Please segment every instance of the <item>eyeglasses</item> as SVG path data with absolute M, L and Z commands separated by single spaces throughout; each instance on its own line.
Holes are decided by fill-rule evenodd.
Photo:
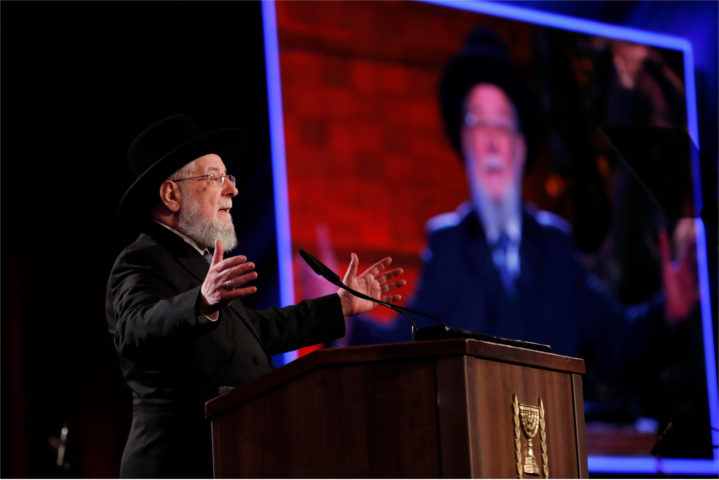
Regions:
M 219 176 L 213 173 L 209 174 L 192 177 L 185 178 L 172 180 L 173 182 L 177 182 L 185 180 L 202 178 L 209 177 L 211 185 L 216 185 L 218 180 L 220 181 L 220 185 L 224 186 L 225 180 L 227 178 L 233 186 L 236 186 L 236 180 L 235 176 L 223 174 Z
M 464 120 L 465 125 L 474 129 L 481 130 L 495 129 L 504 134 L 516 133 L 517 129 L 515 122 L 511 120 L 493 120 L 481 119 L 475 114 L 470 112 L 465 115 Z

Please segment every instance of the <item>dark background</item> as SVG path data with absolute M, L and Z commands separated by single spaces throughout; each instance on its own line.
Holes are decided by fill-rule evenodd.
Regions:
M 128 145 L 140 131 L 154 121 L 171 114 L 185 112 L 205 130 L 235 125 L 247 131 L 250 139 L 241 161 L 227 169 L 238 177 L 239 196 L 233 210 L 243 251 L 257 263 L 260 274 L 254 305 L 260 307 L 278 303 L 272 192 L 261 15 L 261 5 L 253 2 L 64 3 L 2 2 L 0 9 L 2 41 L 2 229 L 2 477 L 115 477 L 119 471 L 119 461 L 130 423 L 130 394 L 123 382 L 104 319 L 105 284 L 116 255 L 138 235 L 117 223 L 115 213 L 120 199 L 133 179 L 125 160 Z M 717 2 L 507 2 L 530 7 L 688 37 L 695 47 L 701 150 L 715 160 L 717 149 Z M 64 421 L 69 424 L 68 470 L 57 468 L 49 436 L 58 436 Z
M 120 457 L 129 428 L 131 404 L 105 324 L 105 286 L 115 258 L 138 234 L 116 222 L 116 211 L 121 197 L 134 179 L 126 163 L 126 151 L 134 136 L 151 123 L 170 114 L 186 113 L 204 130 L 236 125 L 246 131 L 250 140 L 239 165 L 228 165 L 228 171 L 237 176 L 240 194 L 233 209 L 241 243 L 260 271 L 255 305 L 277 303 L 275 244 L 260 3 L 29 3 L 2 3 L 2 184 L 3 268 L 2 477 L 52 477 L 65 474 L 53 464 L 56 453 L 48 443 L 48 435 L 59 435 L 63 422 L 69 422 L 68 461 L 72 463 L 67 475 L 85 477 L 117 477 Z M 253 225 L 250 232 L 239 225 Z

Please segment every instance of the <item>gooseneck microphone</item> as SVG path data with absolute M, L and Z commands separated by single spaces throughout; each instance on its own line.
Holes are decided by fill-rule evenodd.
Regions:
M 315 273 L 323 277 L 332 283 L 343 288 L 348 288 L 343 283 L 338 275 L 321 262 L 315 257 L 301 249 L 298 251 L 302 257 Z
M 445 330 L 449 330 L 449 328 L 443 320 L 435 316 L 415 310 L 381 301 L 356 291 L 350 288 L 342 282 L 339 276 L 315 257 L 301 249 L 299 252 L 302 257 L 313 270 L 317 274 L 323 277 L 331 283 L 352 293 L 353 295 L 363 299 L 377 303 L 388 308 L 404 315 L 409 319 L 412 324 L 414 335 L 418 330 L 414 322 L 406 312 L 408 312 L 427 317 L 440 323 Z
M 333 284 L 348 291 L 353 295 L 360 298 L 377 303 L 405 316 L 411 323 L 413 328 L 413 332 L 417 330 L 415 323 L 404 311 L 404 307 L 402 307 L 378 300 L 350 288 L 342 282 L 339 276 L 316 258 L 303 250 L 300 250 L 299 253 L 316 274 L 321 276 Z
M 414 341 L 464 338 L 478 340 L 547 352 L 551 352 L 550 346 L 536 343 L 498 337 L 448 327 L 444 321 L 435 316 L 411 309 L 381 301 L 356 291 L 350 288 L 342 282 L 339 276 L 316 258 L 303 250 L 298 250 L 301 256 L 317 275 L 321 276 L 333 284 L 348 291 L 355 296 L 381 305 L 405 316 L 410 322 L 412 326 L 412 336 Z M 442 326 L 418 328 L 407 312 L 416 314 L 438 321 Z

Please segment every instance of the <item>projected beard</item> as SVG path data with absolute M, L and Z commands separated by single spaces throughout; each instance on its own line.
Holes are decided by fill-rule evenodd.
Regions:
M 198 245 L 203 246 L 213 247 L 215 243 L 215 239 L 220 239 L 226 253 L 232 250 L 237 246 L 237 240 L 233 223 L 224 224 L 218 217 L 217 211 L 211 219 L 203 215 L 199 203 L 190 195 L 182 195 L 179 223 L 179 230 L 186 235 L 195 241 Z M 220 208 L 226 208 L 231 207 L 231 200 L 227 199 Z
M 506 188 L 502 195 L 498 197 L 493 197 L 488 194 L 477 179 L 476 165 L 475 161 L 467 161 L 467 167 L 472 201 L 478 213 L 486 233 L 493 236 L 507 231 L 510 220 L 516 220 L 521 228 L 521 193 L 522 171 L 523 162 L 515 155 L 514 161 L 516 170 L 513 180 Z M 498 155 L 488 154 L 484 160 L 485 168 L 492 168 L 496 165 L 502 165 L 503 161 Z

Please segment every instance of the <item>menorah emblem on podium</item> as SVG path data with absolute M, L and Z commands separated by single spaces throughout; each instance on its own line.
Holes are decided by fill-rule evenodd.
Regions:
M 514 425 L 515 454 L 516 472 L 518 478 L 522 478 L 522 473 L 535 476 L 540 475 L 540 470 L 538 462 L 534 452 L 533 438 L 540 432 L 540 442 L 542 462 L 542 468 L 543 478 L 548 478 L 548 462 L 546 442 L 546 427 L 544 417 L 544 406 L 541 398 L 539 398 L 539 405 L 533 405 L 519 404 L 516 394 L 512 395 L 512 405 Z M 522 452 L 521 444 L 520 431 L 527 440 L 527 455 L 522 459 L 521 450 Z
M 531 405 L 520 404 L 520 417 L 522 430 L 527 440 L 528 445 L 527 456 L 524 460 L 524 473 L 532 475 L 539 475 L 539 470 L 533 449 L 532 439 L 537 433 L 539 425 L 539 407 Z

